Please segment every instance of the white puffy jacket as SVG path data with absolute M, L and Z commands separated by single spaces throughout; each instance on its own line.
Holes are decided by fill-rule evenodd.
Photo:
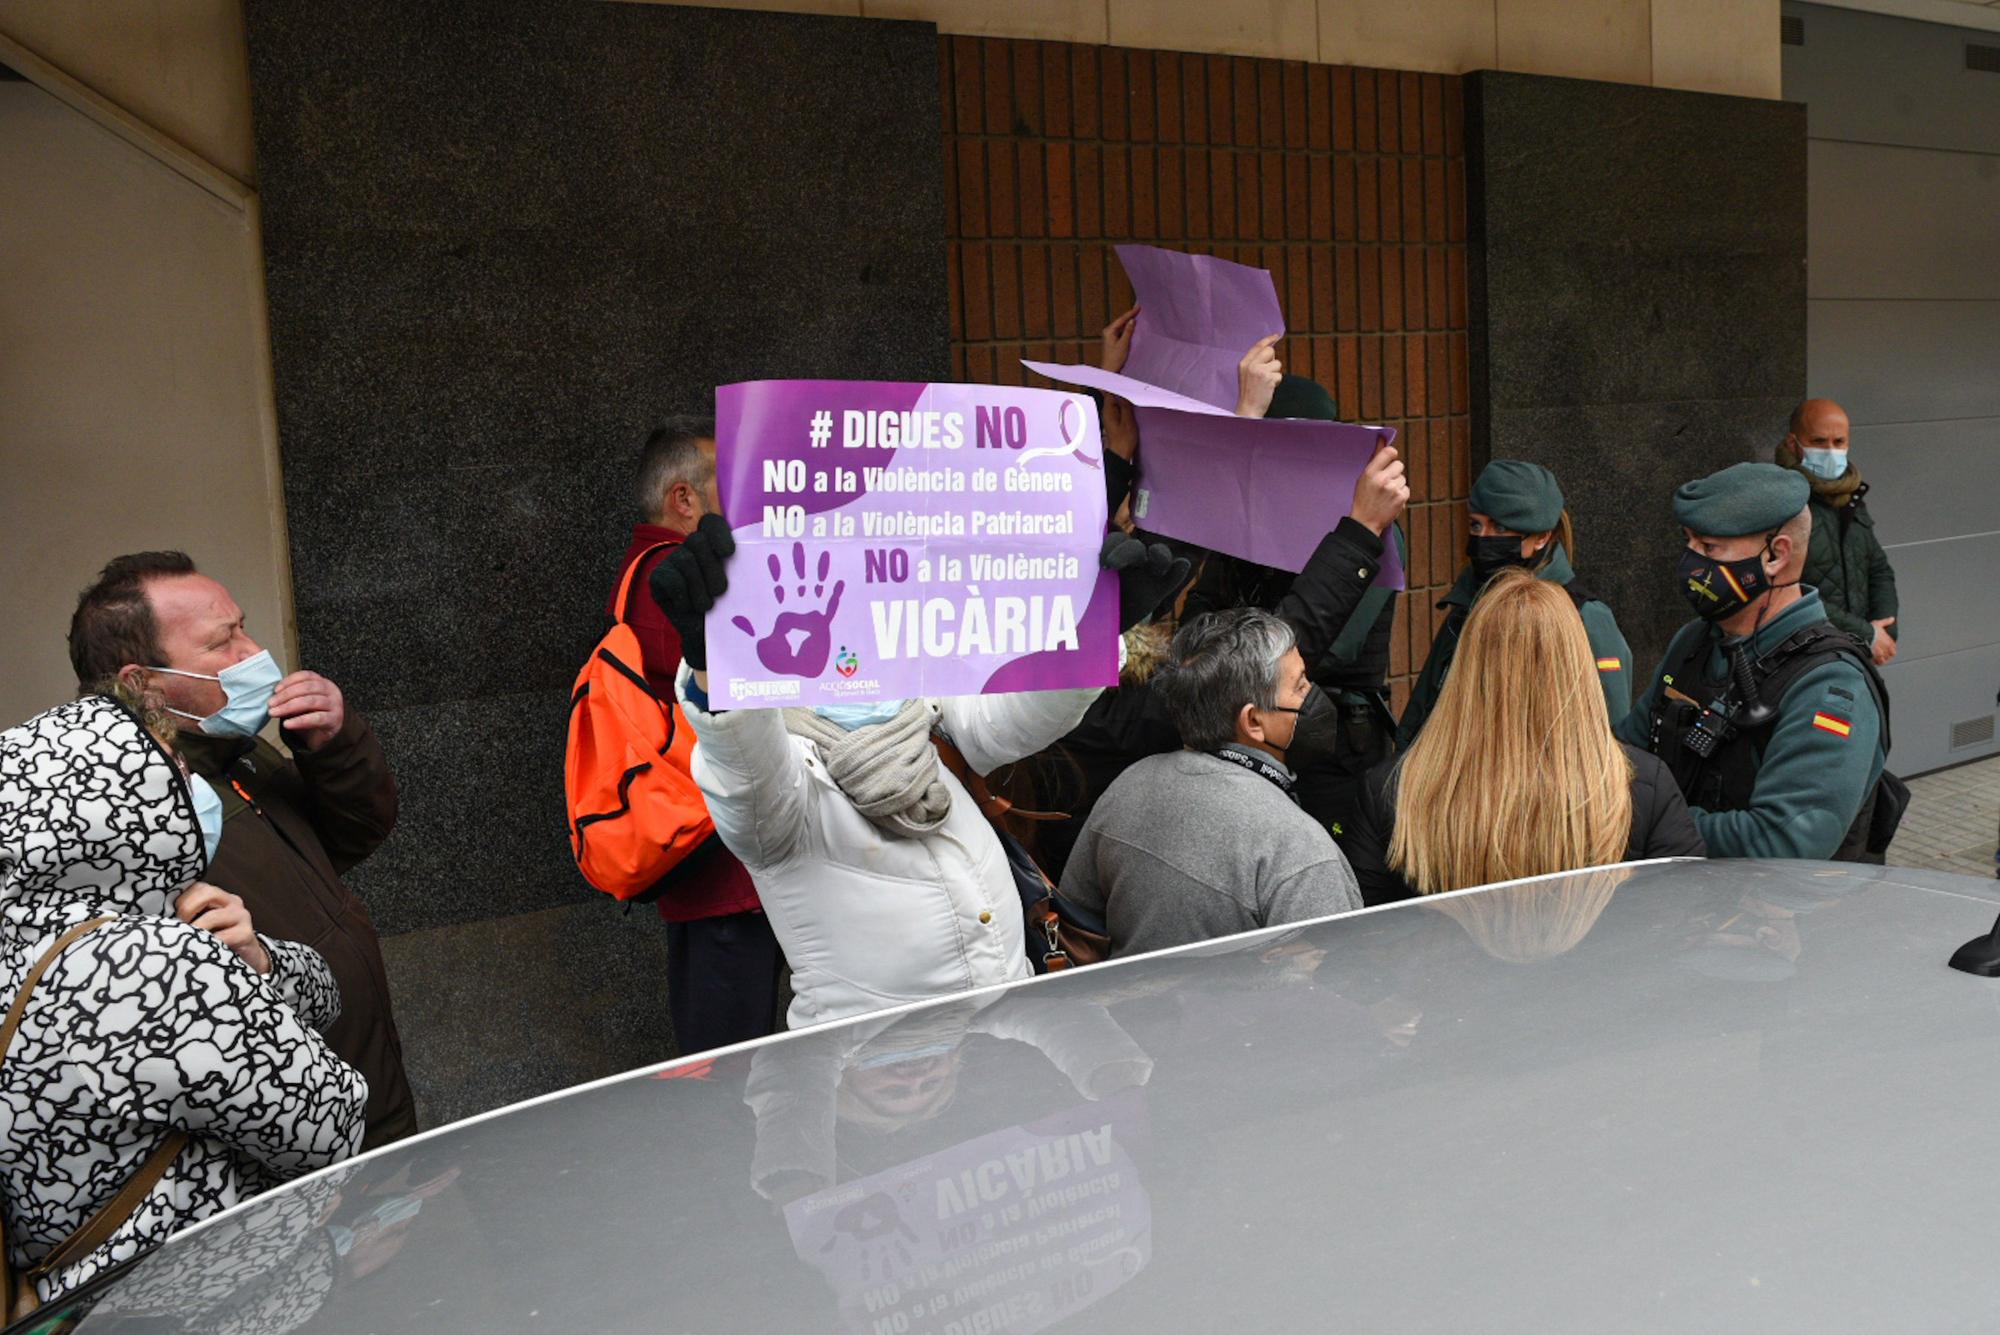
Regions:
M 709 713 L 686 698 L 692 674 L 683 666 L 676 691 L 697 738 L 691 769 L 723 842 L 747 867 L 791 968 L 795 997 L 787 1018 L 793 1029 L 1029 976 L 1020 898 L 999 841 L 963 786 L 940 766 L 940 777 L 953 797 L 941 828 L 920 838 L 891 836 L 862 815 L 831 780 L 815 744 L 789 732 L 777 708 Z M 984 774 L 1041 750 L 1077 727 L 1098 689 L 931 699 L 940 730 L 954 742 L 975 774 Z

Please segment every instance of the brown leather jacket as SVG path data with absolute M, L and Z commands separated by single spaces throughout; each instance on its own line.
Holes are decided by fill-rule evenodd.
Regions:
M 292 745 L 291 759 L 262 739 L 213 738 L 190 730 L 180 733 L 175 743 L 193 769 L 211 780 L 224 806 L 224 830 L 218 853 L 202 879 L 242 897 L 259 932 L 312 946 L 327 960 L 341 993 L 341 1015 L 324 1036 L 335 1053 L 359 1070 L 368 1082 L 366 1150 L 416 1132 L 414 1099 L 406 1077 L 379 938 L 363 903 L 338 878 L 386 840 L 398 815 L 396 786 L 379 741 L 359 715 L 349 709 L 341 732 L 314 752 Z

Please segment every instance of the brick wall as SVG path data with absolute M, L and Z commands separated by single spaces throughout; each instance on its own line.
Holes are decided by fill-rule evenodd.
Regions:
M 1272 271 L 1291 333 L 1280 348 L 1287 370 L 1314 377 L 1335 393 L 1345 419 L 1395 425 L 1412 474 L 1410 596 L 1400 601 L 1391 684 L 1399 711 L 1440 616 L 1433 606 L 1460 567 L 1469 472 L 1465 223 L 1461 90 L 1457 77 L 1044 42 L 948 37 L 940 39 L 954 374 L 973 382 L 1036 383 L 1018 359 L 1094 360 L 1098 330 L 1132 301 L 1130 287 L 1110 247 L 1121 241 L 1147 241 L 1258 265 Z

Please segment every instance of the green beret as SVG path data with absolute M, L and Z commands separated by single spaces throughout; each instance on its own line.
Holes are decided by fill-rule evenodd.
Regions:
M 1469 509 L 1488 516 L 1502 526 L 1520 534 L 1540 534 L 1556 529 L 1564 508 L 1564 496 L 1554 474 L 1544 466 L 1524 461 L 1503 459 L 1493 461 L 1484 468 L 1470 491 Z
M 1682 484 L 1674 495 L 1674 510 L 1677 521 L 1691 532 L 1708 537 L 1733 537 L 1765 534 L 1777 529 L 1808 507 L 1812 487 L 1802 474 L 1771 463 L 1739 463 L 1702 478 Z
M 1269 419 L 1304 419 L 1334 422 L 1339 420 L 1336 402 L 1323 386 L 1307 377 L 1285 374 L 1274 391 L 1265 417 Z

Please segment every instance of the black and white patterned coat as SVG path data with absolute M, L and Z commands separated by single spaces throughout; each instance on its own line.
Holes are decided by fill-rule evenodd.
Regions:
M 193 1137 L 132 1217 L 96 1252 L 41 1284 L 44 1298 L 69 1290 L 105 1268 L 282 1181 L 348 1158 L 362 1140 L 366 1083 L 314 1033 L 338 1014 L 338 991 L 325 961 L 309 947 L 265 938 L 273 970 L 261 978 L 215 937 L 174 919 L 173 900 L 205 869 L 205 855 L 189 792 L 178 766 L 127 710 L 105 697 L 85 697 L 0 734 L 0 1008 L 11 1002 L 30 966 L 64 929 L 96 916 L 118 917 L 70 946 L 42 978 L 0 1071 L 0 1193 L 11 1263 L 19 1269 L 40 1259 L 121 1188 L 172 1127 Z

